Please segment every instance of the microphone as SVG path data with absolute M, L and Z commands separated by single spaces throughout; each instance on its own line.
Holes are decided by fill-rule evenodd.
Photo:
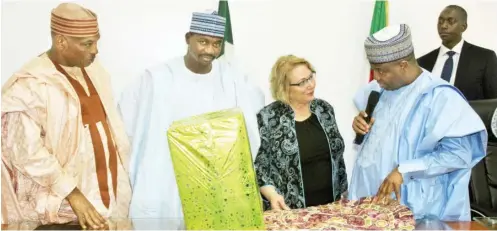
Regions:
M 372 91 L 369 96 L 368 99 L 367 106 L 365 112 L 368 116 L 365 118 L 364 118 L 367 124 L 368 123 L 369 124 L 374 110 L 378 102 L 380 97 L 380 93 L 376 91 Z M 359 134 L 356 133 L 356 137 L 354 142 L 359 145 L 360 144 L 362 144 L 365 135 Z

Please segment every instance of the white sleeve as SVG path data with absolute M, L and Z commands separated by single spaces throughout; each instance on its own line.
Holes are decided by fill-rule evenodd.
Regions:
M 366 110 L 367 102 L 370 94 L 373 90 L 376 91 L 380 92 L 381 90 L 380 86 L 379 85 L 376 80 L 373 80 L 365 86 L 360 89 L 355 95 L 353 100 L 357 110 L 362 111 Z
M 140 102 L 144 96 L 146 94 L 152 91 L 151 84 L 151 76 L 149 71 L 146 71 L 144 74 L 134 80 L 121 94 L 118 104 L 118 110 L 120 113 L 125 125 L 126 131 L 131 141 L 136 126 L 137 118 L 138 113 L 140 108 Z

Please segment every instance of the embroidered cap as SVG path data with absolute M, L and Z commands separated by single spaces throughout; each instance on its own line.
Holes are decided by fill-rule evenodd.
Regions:
M 404 58 L 408 56 L 414 52 L 413 44 L 412 43 L 411 34 L 409 26 L 405 24 L 401 24 L 399 25 L 394 25 L 386 27 L 370 36 L 366 39 L 364 44 L 367 57 L 370 63 L 374 64 L 378 64 L 392 62 Z
M 90 10 L 83 7 L 77 4 L 73 3 L 62 3 L 52 10 L 51 15 L 51 21 L 50 26 L 53 33 L 64 35 L 72 37 L 89 37 L 94 36 L 99 34 L 99 29 L 96 14 Z
M 225 28 L 226 24 L 226 18 L 218 15 L 216 11 L 208 13 L 194 12 L 192 15 L 192 19 L 190 27 L 190 32 L 209 36 L 220 37 L 224 37 Z

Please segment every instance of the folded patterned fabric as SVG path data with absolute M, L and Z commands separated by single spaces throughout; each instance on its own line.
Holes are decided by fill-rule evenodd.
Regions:
M 307 229 L 345 230 L 415 230 L 415 221 L 413 213 L 405 206 L 395 203 L 387 205 L 372 203 L 372 197 L 367 197 L 354 201 L 345 199 L 330 204 L 299 209 L 280 211 L 268 211 L 264 212 L 266 227 L 269 230 Z

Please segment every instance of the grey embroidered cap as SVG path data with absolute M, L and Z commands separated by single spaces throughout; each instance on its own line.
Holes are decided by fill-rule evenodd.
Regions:
M 392 62 L 406 57 L 410 55 L 414 50 L 412 42 L 410 29 L 408 25 L 404 24 L 394 25 L 386 27 L 370 36 L 366 39 L 364 44 L 367 57 L 370 63 L 374 64 L 378 64 Z
M 217 37 L 224 37 L 225 28 L 226 22 L 226 18 L 218 15 L 216 11 L 208 13 L 194 12 L 192 15 L 192 19 L 190 27 L 190 32 L 205 35 Z

